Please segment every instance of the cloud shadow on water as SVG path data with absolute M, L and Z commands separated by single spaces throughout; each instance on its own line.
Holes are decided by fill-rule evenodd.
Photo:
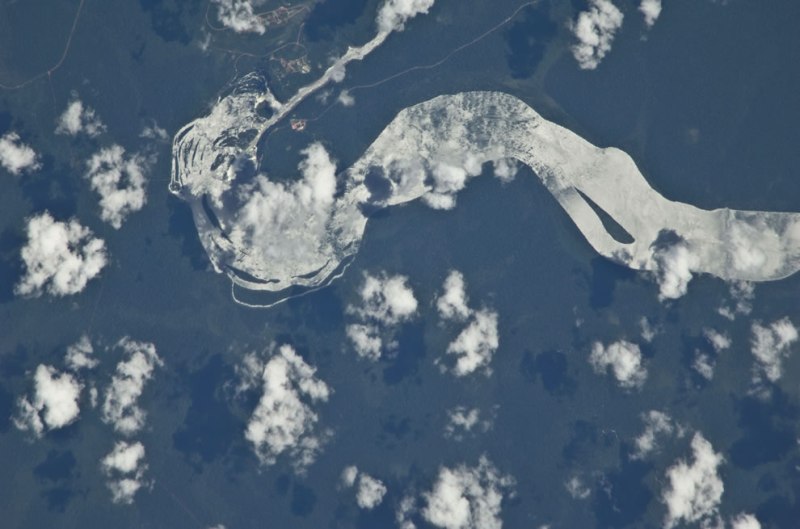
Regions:
M 46 501 L 51 511 L 64 512 L 69 503 L 75 495 L 75 491 L 67 485 L 75 479 L 76 459 L 71 451 L 65 451 L 51 450 L 47 455 L 45 460 L 33 469 L 34 476 L 47 487 L 41 494 Z
M 384 369 L 383 374 L 384 382 L 389 385 L 394 385 L 399 383 L 408 377 L 415 375 L 418 371 L 420 363 L 426 354 L 424 342 L 424 333 L 425 327 L 423 323 L 404 324 L 397 336 L 398 346 L 390 365 Z
M 604 308 L 610 306 L 614 299 L 614 293 L 617 282 L 634 280 L 636 274 L 633 270 L 613 262 L 603 257 L 595 257 L 591 263 L 592 271 L 590 291 L 590 306 L 595 309 Z
M 191 210 L 189 206 L 173 196 L 169 196 L 167 200 L 167 204 L 170 211 L 168 234 L 174 238 L 180 239 L 182 255 L 188 258 L 193 269 L 201 271 L 207 269 L 210 263 L 197 233 Z
M 557 33 L 557 25 L 550 20 L 548 13 L 550 6 L 550 2 L 540 2 L 524 9 L 522 17 L 505 32 L 506 47 L 506 59 L 513 78 L 528 78 L 534 74 L 545 52 L 547 45 Z
M 173 434 L 173 447 L 184 455 L 197 471 L 202 471 L 202 464 L 209 463 L 226 454 L 231 446 L 238 437 L 242 428 L 220 395 L 224 383 L 233 377 L 233 370 L 224 364 L 222 356 L 218 354 L 212 357 L 205 366 L 190 375 L 189 379 L 191 403 L 181 428 Z
M 738 423 L 744 432 L 743 436 L 733 444 L 730 451 L 732 463 L 741 468 L 750 469 L 760 465 L 779 461 L 787 456 L 797 445 L 796 425 L 800 416 L 798 408 L 787 400 L 787 396 L 776 387 L 768 401 L 763 401 L 755 397 L 744 397 L 735 404 L 739 417 Z
M 520 369 L 524 377 L 531 382 L 540 379 L 545 390 L 552 396 L 564 396 L 573 394 L 577 388 L 576 380 L 571 375 L 567 355 L 559 351 L 551 350 L 536 355 L 529 351 L 525 352 L 521 362 Z

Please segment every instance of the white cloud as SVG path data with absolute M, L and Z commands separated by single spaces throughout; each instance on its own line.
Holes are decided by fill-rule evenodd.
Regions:
M 641 317 L 640 320 L 641 337 L 645 342 L 650 343 L 655 337 L 655 336 L 661 332 L 661 328 L 657 326 L 652 325 L 649 320 L 645 317 Z
M 698 350 L 695 354 L 696 354 L 695 358 L 692 364 L 692 368 L 701 376 L 705 379 L 709 381 L 713 379 L 715 367 L 715 362 L 708 354 Z
M 514 180 L 518 171 L 518 163 L 516 159 L 510 158 L 501 158 L 493 162 L 494 172 L 494 176 L 504 183 L 510 182 Z
M 383 342 L 378 327 L 374 325 L 354 324 L 349 324 L 346 328 L 346 332 L 352 343 L 358 355 L 369 360 L 376 361 L 380 358 L 383 346 Z
M 682 430 L 676 427 L 670 417 L 664 413 L 656 410 L 652 410 L 642 415 L 642 418 L 645 424 L 645 428 L 641 435 L 634 440 L 635 450 L 631 455 L 631 459 L 640 460 L 644 458 L 658 449 L 657 441 L 659 436 L 671 435 L 674 433 L 682 434 Z
M 757 322 L 752 324 L 751 352 L 755 356 L 756 362 L 753 378 L 755 383 L 762 383 L 765 379 L 770 382 L 777 382 L 781 377 L 783 360 L 789 356 L 791 352 L 790 348 L 798 339 L 798 331 L 787 316 L 764 327 Z
M 266 21 L 257 13 L 257 8 L 262 7 L 266 0 L 211 0 L 217 7 L 217 19 L 223 26 L 238 33 L 251 33 L 264 34 L 267 27 Z
M 620 340 L 604 347 L 599 341 L 594 343 L 590 354 L 589 361 L 595 371 L 599 374 L 606 373 L 610 367 L 613 374 L 620 386 L 626 389 L 637 388 L 642 386 L 647 376 L 647 371 L 642 361 L 642 356 L 639 346 L 625 340 Z
M 128 436 L 137 432 L 143 427 L 147 414 L 138 406 L 138 400 L 142 394 L 146 383 L 152 378 L 155 367 L 163 365 L 162 361 L 157 354 L 155 347 L 152 343 L 137 342 L 125 337 L 118 342 L 116 347 L 122 350 L 128 358 L 117 364 L 115 373 L 106 389 L 102 409 L 102 417 L 103 421 L 112 425 L 116 431 Z
M 452 370 L 456 376 L 464 376 L 472 373 L 479 369 L 484 369 L 487 374 L 491 374 L 490 363 L 493 356 L 499 345 L 498 322 L 498 313 L 487 309 L 482 309 L 474 313 L 473 319 L 448 346 L 446 353 L 457 357 Z
M 703 519 L 699 526 L 702 529 L 726 529 L 726 527 L 723 518 L 718 514 Z
M 383 32 L 398 31 L 402 31 L 407 21 L 419 14 L 427 14 L 434 3 L 434 0 L 386 0 L 380 8 L 376 19 L 379 31 Z
M 430 178 L 432 182 L 432 188 L 422 196 L 422 200 L 431 208 L 436 209 L 448 210 L 456 207 L 456 194 L 465 187 L 469 179 L 481 174 L 482 167 L 479 159 L 470 153 L 457 152 L 454 156 L 435 161 L 432 165 L 430 173 Z
M 246 391 L 261 387 L 263 374 L 265 363 L 256 353 L 246 353 L 240 364 L 235 367 L 235 371 L 238 376 L 239 382 L 235 389 L 235 393 L 237 396 Z
M 641 0 L 639 7 L 639 11 L 643 14 L 645 22 L 648 27 L 652 27 L 660 15 L 662 8 L 662 4 L 661 0 Z
M 761 525 L 757 518 L 751 514 L 741 513 L 731 520 L 731 529 L 761 529 Z
M 748 222 L 732 222 L 724 242 L 729 252 L 732 271 L 739 273 L 745 277 L 754 274 L 773 273 L 783 267 L 786 253 L 790 250 L 786 247 L 788 239 L 786 239 L 767 223 L 763 218 L 757 217 Z
M 130 443 L 123 441 L 118 441 L 111 452 L 104 457 L 101 462 L 101 468 L 109 479 L 108 486 L 112 493 L 113 503 L 132 504 L 136 492 L 142 487 L 153 483 L 144 479 L 144 474 L 147 468 L 145 461 L 145 449 L 141 442 Z
M 269 181 L 265 175 L 259 173 L 249 185 L 242 184 L 239 188 L 239 198 L 245 202 L 237 211 L 228 235 L 236 248 L 249 248 L 258 262 L 299 263 L 315 263 L 320 253 L 319 245 L 321 240 L 326 240 L 331 216 L 333 212 L 334 196 L 336 189 L 336 166 L 321 143 L 313 143 L 301 152 L 306 157 L 299 165 L 302 177 L 289 184 Z
M 703 335 L 717 353 L 730 348 L 731 344 L 731 341 L 728 335 L 706 327 L 703 331 Z
M 388 276 L 385 272 L 376 277 L 365 272 L 364 281 L 360 293 L 362 303 L 360 307 L 352 308 L 352 312 L 366 319 L 389 325 L 395 325 L 408 320 L 417 312 L 418 302 L 414 296 L 413 291 L 408 285 L 408 278 L 402 275 Z
M 573 499 L 582 500 L 587 499 L 591 493 L 591 489 L 585 485 L 581 479 L 577 476 L 573 476 L 564 484 L 567 491 Z
M 100 195 L 101 218 L 118 230 L 128 215 L 141 209 L 146 204 L 146 185 L 147 179 L 145 174 L 149 169 L 150 163 L 146 157 L 139 154 L 130 155 L 126 156 L 124 148 L 118 145 L 113 145 L 94 154 L 87 162 L 87 172 L 85 176 L 90 182 L 92 189 Z
M 343 470 L 341 477 L 342 482 L 345 487 L 352 487 L 355 483 L 358 476 L 358 468 L 354 465 L 350 465 Z
M 447 422 L 444 429 L 444 436 L 460 442 L 466 435 L 475 431 L 485 432 L 491 429 L 493 425 L 493 418 L 481 419 L 481 412 L 479 408 L 468 408 L 464 406 L 457 406 L 447 412 Z
M 154 121 L 149 125 L 144 127 L 140 133 L 139 137 L 143 138 L 161 142 L 166 142 L 169 140 L 169 136 L 166 130 L 158 126 L 158 124 Z
M 375 361 L 379 359 L 385 345 L 391 346 L 395 327 L 401 323 L 408 321 L 416 315 L 418 303 L 411 288 L 408 284 L 408 278 L 401 275 L 390 276 L 383 272 L 375 276 L 364 272 L 364 281 L 359 292 L 361 300 L 360 306 L 349 306 L 347 312 L 360 318 L 363 323 L 348 324 L 346 332 L 359 356 Z
M 32 172 L 41 168 L 41 164 L 38 156 L 32 148 L 22 142 L 19 136 L 16 132 L 8 132 L 0 138 L 0 165 L 13 175 L 18 175 L 24 172 Z
M 409 494 L 401 499 L 397 507 L 395 514 L 395 520 L 399 529 L 416 529 L 416 526 L 411 518 L 416 511 L 416 501 L 414 497 Z
M 699 349 L 695 351 L 695 358 L 692 365 L 693 369 L 704 378 L 709 381 L 713 379 L 715 366 L 716 363 L 714 358 L 706 352 Z M 717 355 L 730 347 L 731 343 L 730 338 L 725 334 L 706 327 L 703 332 L 705 339 Z
M 439 315 L 442 319 L 462 321 L 469 317 L 473 312 L 468 306 L 468 299 L 465 290 L 465 283 L 463 274 L 456 270 L 451 270 L 444 283 L 443 288 L 443 293 L 437 297 L 436 304 Z
M 55 132 L 63 135 L 76 136 L 81 133 L 84 133 L 90 137 L 95 137 L 104 132 L 106 127 L 97 115 L 94 109 L 83 104 L 81 100 L 74 95 L 72 100 L 58 120 Z
M 571 29 L 578 42 L 572 46 L 572 52 L 581 69 L 595 69 L 611 49 L 614 36 L 623 23 L 623 13 L 609 0 L 590 0 L 589 9 L 580 13 L 576 21 L 571 24 Z
M 691 440 L 692 455 L 692 463 L 682 459 L 666 470 L 666 477 L 669 482 L 662 492 L 662 502 L 667 506 L 668 512 L 664 522 L 665 529 L 670 529 L 680 523 L 696 523 L 716 515 L 724 489 L 724 485 L 718 474 L 718 468 L 724 460 L 721 454 L 714 452 L 712 445 L 698 431 Z
M 94 349 L 88 335 L 84 335 L 74 344 L 70 345 L 67 349 L 65 357 L 65 362 L 68 368 L 73 371 L 78 371 L 82 369 L 93 369 L 100 363 L 94 356 Z
M 263 393 L 247 425 L 245 437 L 253 446 L 256 454 L 262 464 L 273 465 L 279 455 L 286 453 L 290 456 L 297 471 L 302 472 L 313 462 L 321 448 L 327 433 L 317 434 L 316 428 L 319 418 L 312 405 L 319 402 L 327 402 L 330 392 L 329 387 L 315 376 L 315 369 L 308 365 L 294 350 L 290 345 L 282 345 L 278 350 L 263 366 L 261 373 Z
M 375 508 L 382 502 L 387 490 L 386 486 L 381 481 L 362 472 L 358 478 L 358 486 L 356 496 L 356 500 L 359 507 L 363 509 L 370 510 Z
M 752 309 L 752 302 L 755 296 L 755 287 L 754 283 L 746 281 L 734 281 L 729 284 L 729 290 L 733 305 L 723 304 L 718 309 L 718 313 L 729 320 L 733 321 L 737 315 L 747 315 L 751 313 Z
M 18 402 L 18 414 L 13 420 L 18 429 L 30 431 L 38 437 L 42 435 L 45 429 L 50 430 L 61 428 L 75 422 L 80 414 L 79 399 L 83 386 L 78 379 L 68 373 L 61 373 L 53 367 L 39 364 L 33 377 L 34 389 L 32 398 L 22 397 Z
M 15 288 L 15 292 L 20 295 L 37 297 L 46 292 L 52 295 L 60 296 L 79 293 L 84 289 L 88 281 L 97 276 L 107 262 L 105 243 L 102 239 L 93 237 L 91 230 L 81 225 L 74 219 L 67 222 L 56 221 L 46 212 L 28 219 L 27 234 L 29 240 L 20 252 L 27 271 Z
M 514 484 L 513 478 L 501 474 L 486 457 L 482 457 L 476 467 L 461 465 L 454 468 L 441 467 L 436 481 L 431 491 L 423 494 L 426 504 L 422 512 L 423 517 L 431 524 L 445 529 L 499 529 L 503 526 L 500 514 L 504 495 L 510 492 Z
M 355 100 L 348 90 L 344 90 L 338 95 L 337 101 L 341 104 L 346 107 L 351 107 L 355 104 Z
M 343 81 L 346 75 L 346 67 L 344 63 L 340 62 L 334 62 L 331 67 L 331 80 L 336 83 L 339 83 Z M 332 60 L 336 61 L 335 59 Z
M 462 376 L 472 373 L 481 368 L 485 369 L 486 374 L 491 374 L 491 370 L 488 366 L 499 345 L 498 324 L 498 315 L 495 311 L 485 308 L 475 311 L 468 306 L 468 299 L 465 288 L 465 282 L 463 274 L 456 270 L 451 270 L 444 282 L 443 291 L 436 299 L 436 305 L 440 318 L 446 321 L 464 321 L 469 319 L 469 323 L 449 345 L 446 351 L 447 355 L 456 355 L 455 364 L 452 369 L 457 376 Z M 442 364 L 442 370 L 446 369 Z M 437 363 L 444 361 L 440 359 Z
M 688 285 L 692 278 L 692 271 L 700 264 L 697 257 L 683 241 L 653 251 L 652 258 L 654 262 L 660 289 L 659 296 L 660 300 L 680 298 L 687 293 Z

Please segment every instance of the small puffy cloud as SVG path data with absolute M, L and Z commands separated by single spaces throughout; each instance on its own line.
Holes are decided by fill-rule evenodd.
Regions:
M 106 127 L 97 115 L 94 109 L 83 104 L 81 100 L 74 96 L 72 100 L 59 118 L 55 132 L 59 134 L 73 136 L 84 133 L 90 137 L 95 137 L 104 132 Z
M 125 435 L 131 435 L 139 431 L 144 425 L 147 413 L 138 406 L 138 400 L 142 394 L 146 384 L 152 377 L 156 367 L 164 364 L 157 354 L 155 346 L 151 343 L 133 341 L 126 337 L 117 343 L 116 347 L 122 350 L 127 359 L 118 363 L 111 381 L 106 388 L 102 408 L 102 418 L 104 422 L 111 424 L 116 431 Z
M 708 381 L 712 380 L 714 375 L 715 363 L 714 359 L 708 354 L 699 350 L 697 350 L 695 354 L 695 359 L 693 360 L 692 367 L 699 375 Z
M 249 33 L 264 34 L 267 27 L 266 21 L 258 14 L 257 9 L 265 4 L 265 0 L 211 0 L 217 6 L 217 19 L 223 26 L 238 33 Z
M 659 285 L 659 298 L 662 302 L 667 299 L 678 299 L 687 293 L 689 283 L 693 276 L 692 271 L 697 267 L 699 262 L 697 256 L 691 250 L 685 242 L 682 241 L 653 249 L 652 258 L 656 269 Z
M 18 175 L 24 172 L 32 172 L 41 168 L 41 164 L 38 156 L 32 148 L 22 142 L 20 137 L 17 133 L 12 131 L 7 133 L 0 138 L 0 165 L 13 175 Z
M 693 369 L 704 378 L 709 381 L 713 379 L 715 366 L 715 358 L 708 352 L 699 349 L 695 351 L 695 358 L 692 365 Z M 712 350 L 714 355 L 717 355 L 730 347 L 731 343 L 730 339 L 726 334 L 713 330 L 715 329 L 705 328 L 703 334 L 705 339 Z
M 718 469 L 724 460 L 721 454 L 714 452 L 712 445 L 698 431 L 691 440 L 692 462 L 681 459 L 666 470 L 667 485 L 663 490 L 661 499 L 668 511 L 664 522 L 665 529 L 670 529 L 681 523 L 691 524 L 710 519 L 716 515 L 724 489 L 724 485 L 718 474 Z
M 652 342 L 656 335 L 660 333 L 661 331 L 660 327 L 654 325 L 645 317 L 641 317 L 640 322 L 641 336 L 644 341 L 648 343 Z
M 757 518 L 751 514 L 744 513 L 740 513 L 740 514 L 731 519 L 731 529 L 761 529 L 761 525 Z
M 746 276 L 755 273 L 776 273 L 784 264 L 785 256 L 787 251 L 792 251 L 787 248 L 787 240 L 762 218 L 756 216 L 748 219 L 738 219 L 730 223 L 724 242 L 730 256 L 730 264 L 734 270 Z
M 737 315 L 748 315 L 752 310 L 752 302 L 755 296 L 755 287 L 754 283 L 746 281 L 734 281 L 729 284 L 729 289 L 732 305 L 724 304 L 718 308 L 718 313 L 729 320 L 733 321 Z
M 514 180 L 518 171 L 518 162 L 512 158 L 501 158 L 493 162 L 494 176 L 504 183 L 510 182 Z
M 589 361 L 596 373 L 601 374 L 611 371 L 621 387 L 627 389 L 638 388 L 642 386 L 647 376 L 647 370 L 643 364 L 641 352 L 639 346 L 626 340 L 620 340 L 605 346 L 599 342 L 594 343 L 590 354 Z
M 312 406 L 317 403 L 327 401 L 330 393 L 329 387 L 315 376 L 316 370 L 305 362 L 290 345 L 282 345 L 278 350 L 261 368 L 262 395 L 248 422 L 245 437 L 253 446 L 256 454 L 262 464 L 273 465 L 279 456 L 285 453 L 290 456 L 297 471 L 302 472 L 314 461 L 328 433 L 318 433 L 316 428 L 319 418 Z
M 146 157 L 138 154 L 126 155 L 124 148 L 118 145 L 113 145 L 94 154 L 87 162 L 87 172 L 85 176 L 89 181 L 92 189 L 100 195 L 101 218 L 118 230 L 128 215 L 141 209 L 146 203 L 146 173 L 149 169 L 149 162 Z
M 496 467 L 485 457 L 481 457 L 478 465 L 474 467 L 463 465 L 453 468 L 441 467 L 432 491 L 422 494 L 426 504 L 422 511 L 423 518 L 434 526 L 446 529 L 502 529 L 501 505 L 505 495 L 511 492 L 515 481 L 509 476 L 500 474 Z
M 565 483 L 565 487 L 567 491 L 573 499 L 582 500 L 587 499 L 591 493 L 591 489 L 584 484 L 582 479 L 578 476 L 574 476 Z
M 416 529 L 416 525 L 411 518 L 415 514 L 417 507 L 416 500 L 412 495 L 407 495 L 400 500 L 395 512 L 395 520 L 399 529 Z
M 111 452 L 102 459 L 101 466 L 103 472 L 109 479 L 108 486 L 112 494 L 113 503 L 131 504 L 137 491 L 142 487 L 151 484 L 144 477 L 147 466 L 145 462 L 145 449 L 141 442 L 130 443 L 123 441 L 118 441 Z
M 369 360 L 376 361 L 380 359 L 383 347 L 383 342 L 379 328 L 375 325 L 355 324 L 349 324 L 346 328 L 346 333 L 358 355 Z
M 354 464 L 345 468 L 342 472 L 341 478 L 342 482 L 345 487 L 352 487 L 355 483 L 358 476 L 358 469 Z
M 145 126 L 142 130 L 139 135 L 142 138 L 162 142 L 166 142 L 169 140 L 169 136 L 166 130 L 158 126 L 158 124 L 154 121 L 149 125 Z
M 609 0 L 590 0 L 588 10 L 579 13 L 577 20 L 571 24 L 571 29 L 578 42 L 572 46 L 572 52 L 580 68 L 591 70 L 596 69 L 603 59 L 611 49 L 613 40 L 618 29 L 623 25 L 623 13 Z
M 446 353 L 456 357 L 455 364 L 452 369 L 453 373 L 457 376 L 464 376 L 472 373 L 479 369 L 484 369 L 488 375 L 491 371 L 489 365 L 493 356 L 499 345 L 498 322 L 498 313 L 487 309 L 482 309 L 474 313 L 472 320 L 448 346 Z
M 73 371 L 78 371 L 84 369 L 93 369 L 100 363 L 94 356 L 94 349 L 92 343 L 87 335 L 83 335 L 75 344 L 70 345 L 67 349 L 65 357 L 65 362 L 68 368 Z
M 676 426 L 668 415 L 662 412 L 656 410 L 652 410 L 642 415 L 642 417 L 645 427 L 641 435 L 636 438 L 634 442 L 635 449 L 630 459 L 639 460 L 643 459 L 658 449 L 657 438 L 676 433 L 682 434 L 682 430 Z
M 434 3 L 434 0 L 385 0 L 378 12 L 376 20 L 380 32 L 402 31 L 405 27 L 405 23 L 410 19 L 420 14 L 427 14 Z
M 366 474 L 362 473 L 359 476 L 356 498 L 357 504 L 363 509 L 371 510 L 380 505 L 387 490 L 386 486 L 381 481 Z
M 23 397 L 18 402 L 18 414 L 13 420 L 18 429 L 30 431 L 39 438 L 45 429 L 50 430 L 64 427 L 76 421 L 80 413 L 79 400 L 83 386 L 78 379 L 69 373 L 62 373 L 50 366 L 40 364 L 37 368 L 33 378 L 34 388 L 32 397 Z
M 392 346 L 392 337 L 396 326 L 413 318 L 417 314 L 418 303 L 411 288 L 408 284 L 408 278 L 401 275 L 391 276 L 383 272 L 377 275 L 364 274 L 364 281 L 359 292 L 361 301 L 360 305 L 348 307 L 347 311 L 360 319 L 362 323 L 349 324 L 346 330 L 347 334 L 359 356 L 372 360 L 378 360 L 385 345 Z
M 498 313 L 485 307 L 476 311 L 469 307 L 464 277 L 462 273 L 456 270 L 451 270 L 444 282 L 442 293 L 436 298 L 436 305 L 440 318 L 446 321 L 463 321 L 468 320 L 468 324 L 448 346 L 446 353 L 455 356 L 454 365 L 451 370 L 458 376 L 463 376 L 474 372 L 479 369 L 484 369 L 487 374 L 492 373 L 489 364 L 499 345 L 498 322 Z M 447 361 L 441 359 L 436 362 L 441 363 L 442 369 L 447 370 L 443 363 Z
M 343 90 L 338 96 L 337 101 L 341 104 L 346 107 L 351 107 L 355 104 L 355 100 L 353 96 L 347 90 Z
M 760 383 L 765 381 L 774 382 L 778 381 L 782 375 L 783 360 L 789 356 L 791 352 L 790 348 L 798 339 L 798 330 L 787 316 L 766 326 L 754 322 L 751 327 L 752 334 L 751 345 L 751 351 L 756 360 L 753 377 L 754 383 Z
M 46 292 L 52 295 L 59 296 L 79 293 L 84 289 L 89 280 L 97 276 L 107 262 L 105 242 L 101 239 L 93 237 L 92 231 L 83 226 L 75 219 L 65 222 L 56 221 L 48 212 L 28 218 L 27 234 L 28 240 L 21 253 L 26 270 L 22 278 L 15 288 L 18 295 L 37 297 Z
M 344 63 L 336 61 L 331 67 L 331 80 L 336 83 L 339 83 L 343 81 L 346 75 L 346 68 Z
M 370 510 L 378 506 L 382 502 L 387 490 L 386 486 L 379 480 L 365 473 L 358 471 L 357 467 L 350 466 L 345 468 L 342 474 L 342 481 L 345 486 L 349 488 L 357 484 L 356 497 L 356 501 L 359 507 L 363 509 Z
M 645 23 L 648 27 L 652 27 L 660 15 L 662 8 L 662 0 L 641 0 L 639 7 L 639 11 L 643 14 Z
M 717 353 L 730 348 L 731 344 L 731 341 L 728 335 L 709 328 L 704 328 L 703 333 L 705 338 Z
M 408 285 L 408 278 L 401 275 L 390 276 L 384 273 L 377 276 L 364 273 L 364 282 L 360 290 L 361 306 L 352 308 L 352 312 L 367 320 L 373 320 L 383 324 L 394 325 L 409 320 L 417 311 L 418 303 L 412 290 Z
M 422 196 L 422 200 L 431 208 L 436 209 L 449 210 L 455 207 L 457 193 L 463 189 L 470 178 L 480 175 L 482 168 L 479 159 L 470 153 L 459 153 L 451 158 L 441 159 L 432 163 L 430 170 L 431 189 Z
M 465 283 L 463 274 L 456 270 L 451 270 L 445 281 L 443 287 L 443 292 L 437 297 L 436 304 L 437 310 L 441 318 L 447 320 L 465 320 L 472 314 L 472 310 L 468 306 L 468 300 L 465 289 Z
M 447 412 L 447 422 L 444 429 L 444 437 L 460 441 L 468 434 L 479 431 L 485 432 L 491 429 L 493 425 L 493 420 L 491 417 L 482 419 L 480 409 L 476 408 L 468 408 L 464 406 L 457 406 Z

